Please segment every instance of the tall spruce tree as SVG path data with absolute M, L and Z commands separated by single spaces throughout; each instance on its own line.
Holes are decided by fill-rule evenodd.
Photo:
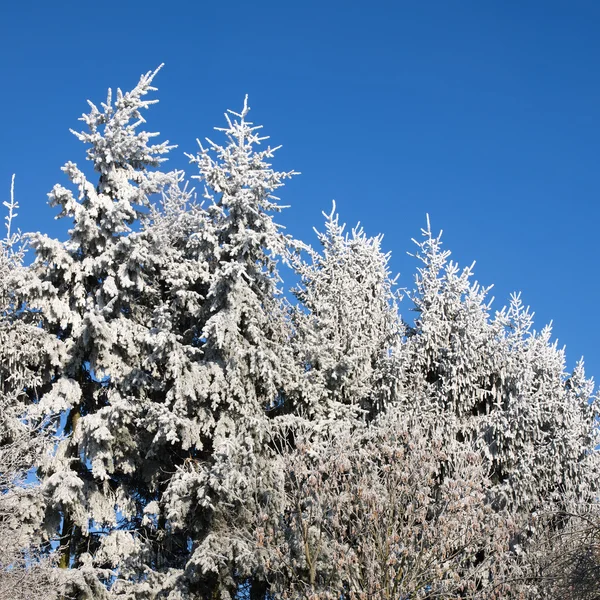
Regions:
M 388 264 L 390 256 L 381 250 L 382 236 L 368 237 L 359 225 L 347 234 L 344 225 L 339 223 L 334 204 L 331 214 L 325 214 L 325 232 L 317 234 L 322 247 L 322 254 L 306 246 L 310 262 L 306 262 L 298 255 L 293 263 L 301 282 L 294 291 L 299 303 L 294 312 L 294 324 L 296 329 L 295 346 L 298 361 L 302 364 L 304 373 L 300 408 L 309 419 L 330 418 L 371 419 L 396 398 L 393 365 L 398 358 L 402 329 L 397 308 L 398 297 Z
M 199 180 L 205 184 L 204 198 L 208 201 L 206 227 L 193 238 L 208 251 L 208 285 L 198 320 L 198 337 L 201 342 L 201 379 L 193 382 L 203 410 L 209 413 L 210 435 L 206 441 L 208 455 L 184 464 L 173 477 L 164 503 L 174 527 L 195 532 L 192 554 L 184 572 L 189 597 L 233 597 L 240 582 L 253 578 L 256 570 L 252 541 L 240 534 L 248 508 L 267 486 L 266 482 L 274 475 L 269 433 L 272 418 L 280 412 L 296 386 L 296 371 L 290 347 L 291 330 L 285 304 L 278 290 L 277 258 L 285 256 L 291 241 L 274 221 L 273 214 L 281 210 L 274 193 L 294 172 L 274 172 L 269 162 L 277 148 L 256 149 L 267 138 L 258 136 L 260 128 L 247 120 L 249 109 L 246 99 L 241 113 L 226 113 L 227 127 L 217 129 L 225 134 L 227 144 L 211 142 L 190 160 L 199 168 Z
M 66 243 L 38 234 L 30 237 L 36 256 L 32 271 L 35 276 L 24 291 L 29 307 L 37 309 L 43 329 L 60 341 L 63 355 L 60 369 L 38 401 L 38 413 L 61 417 L 64 424 L 55 454 L 38 466 L 42 489 L 46 499 L 45 528 L 48 536 L 59 536 L 62 547 L 61 567 L 72 568 L 73 585 L 83 597 L 102 598 L 106 591 L 97 576 L 113 577 L 111 569 L 95 572 L 95 566 L 111 568 L 116 550 L 111 551 L 111 559 L 101 560 L 106 543 L 115 545 L 117 532 L 134 528 L 143 518 L 144 508 L 153 491 L 153 464 L 144 455 L 144 431 L 137 426 L 145 408 L 140 401 L 141 390 L 151 383 L 144 372 L 144 343 L 154 302 L 143 273 L 154 266 L 149 245 L 135 242 L 135 230 L 150 207 L 150 198 L 173 182 L 174 176 L 158 169 L 170 147 L 165 143 L 151 144 L 154 135 L 138 129 L 144 122 L 141 112 L 157 101 L 145 99 L 156 72 L 144 75 L 133 90 L 124 94 L 119 89 L 113 102 L 111 91 L 100 109 L 90 102 L 91 111 L 81 117 L 89 131 L 73 134 L 88 146 L 87 155 L 99 179 L 93 184 L 74 162 L 68 163 L 62 168 L 77 189 L 77 194 L 57 184 L 49 195 L 51 205 L 61 207 L 60 216 L 74 220 Z M 131 539 L 121 535 L 122 544 Z
M 440 237 L 433 236 L 428 225 L 417 255 L 424 265 L 418 269 L 416 292 L 412 295 L 418 315 L 404 347 L 403 388 L 408 416 L 419 419 L 435 414 L 445 428 L 445 447 L 450 455 L 466 443 L 476 443 L 490 470 L 489 500 L 495 508 L 520 524 L 513 537 L 514 559 L 527 548 L 536 534 L 534 514 L 544 511 L 570 510 L 579 503 L 597 501 L 599 461 L 597 420 L 598 408 L 592 393 L 593 383 L 586 379 L 581 362 L 570 377 L 565 371 L 564 351 L 551 341 L 551 327 L 546 327 L 539 334 L 532 330 L 532 315 L 523 307 L 519 296 L 513 296 L 510 306 L 491 317 L 487 289 L 472 281 L 472 268 L 461 269 L 449 259 L 449 252 L 442 250 Z

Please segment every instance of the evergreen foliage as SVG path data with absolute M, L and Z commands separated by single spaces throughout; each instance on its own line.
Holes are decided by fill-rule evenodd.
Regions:
M 24 237 L 10 229 L 17 205 L 11 199 L 0 261 L 0 526 L 7 551 L 0 555 L 0 599 L 22 572 L 44 597 L 139 600 L 510 598 L 589 598 L 598 573 L 595 549 L 599 471 L 597 401 L 580 361 L 571 374 L 548 326 L 536 333 L 531 312 L 515 294 L 508 307 L 493 313 L 488 289 L 473 281 L 473 267 L 460 269 L 427 224 L 415 255 L 419 262 L 414 290 L 406 293 L 417 315 L 413 323 L 401 320 L 402 301 L 380 236 L 370 237 L 359 226 L 347 232 L 333 206 L 315 249 L 286 235 L 275 217 L 283 207 L 275 195 L 295 172 L 276 172 L 270 164 L 276 153 L 249 118 L 247 98 L 240 112 L 226 112 L 226 125 L 190 158 L 203 198 L 199 203 L 183 172 L 163 170 L 167 153 L 174 148 L 143 129 L 155 72 L 145 74 L 130 92 L 112 95 L 81 118 L 88 130 L 73 133 L 86 146 L 94 180 L 71 161 L 62 168 L 75 190 L 56 185 L 48 198 L 72 224 L 66 242 L 38 233 Z M 295 271 L 299 282 L 286 298 L 278 269 L 282 260 Z M 34 251 L 33 264 L 23 267 L 25 239 Z
M 55 600 L 60 590 L 60 585 L 54 569 L 55 555 L 44 557 L 42 551 L 43 540 L 38 535 L 43 515 L 43 499 L 40 487 L 27 482 L 31 467 L 52 448 L 52 438 L 27 416 L 27 408 L 31 399 L 48 383 L 47 376 L 57 366 L 52 359 L 56 352 L 57 341 L 36 325 L 34 315 L 23 315 L 25 309 L 18 301 L 18 290 L 29 277 L 23 263 L 27 243 L 20 232 L 13 229 L 18 207 L 14 194 L 14 179 L 13 175 L 10 201 L 3 203 L 8 212 L 6 219 L 6 235 L 0 242 L 0 540 L 0 599 Z

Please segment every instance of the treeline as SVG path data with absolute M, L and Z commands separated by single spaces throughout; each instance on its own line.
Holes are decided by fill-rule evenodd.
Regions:
M 570 374 L 548 327 L 535 332 L 531 314 L 516 294 L 505 309 L 493 314 L 486 290 L 474 281 L 471 268 L 458 267 L 428 226 L 416 245 L 417 271 L 414 288 L 405 301 L 417 312 L 414 321 L 404 322 L 397 308 L 401 298 L 379 235 L 371 238 L 361 229 L 346 231 L 334 210 L 326 216 L 318 250 L 286 235 L 275 219 L 280 209 L 277 192 L 294 172 L 275 172 L 270 163 L 275 151 L 248 118 L 249 108 L 227 113 L 225 126 L 191 158 L 200 201 L 181 172 L 164 169 L 170 146 L 142 128 L 155 73 L 147 73 L 130 93 L 117 93 L 82 117 L 87 131 L 77 133 L 95 170 L 93 181 L 71 161 L 62 167 L 70 186 L 55 185 L 48 199 L 72 225 L 65 243 L 41 233 L 24 235 L 14 231 L 15 199 L 10 197 L 0 276 L 0 534 L 0 597 L 146 600 L 315 599 L 524 598 L 597 598 L 600 564 L 597 509 L 599 473 L 597 403 L 581 362 Z M 281 293 L 278 264 L 293 268 L 300 283 L 287 296 Z M 35 258 L 24 266 L 25 245 Z

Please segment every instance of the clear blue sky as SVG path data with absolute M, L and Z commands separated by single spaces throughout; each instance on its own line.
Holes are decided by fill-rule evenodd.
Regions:
M 416 264 L 407 254 L 430 212 L 434 229 L 443 229 L 446 245 L 462 265 L 477 260 L 476 276 L 484 284 L 495 284 L 496 309 L 506 302 L 511 291 L 519 290 L 535 311 L 538 329 L 551 319 L 560 344 L 566 344 L 569 364 L 585 354 L 588 372 L 600 380 L 600 353 L 598 203 L 600 196 L 600 1 L 519 0 L 396 2 L 313 1 L 145 2 L 34 1 L 4 2 L 0 11 L 1 142 L 0 147 L 0 198 L 7 200 L 11 173 L 16 172 L 21 228 L 64 236 L 64 227 L 51 220 L 55 212 L 46 206 L 46 194 L 56 182 L 67 184 L 59 167 L 68 160 L 84 162 L 84 147 L 67 131 L 86 108 L 85 100 L 103 101 L 108 87 L 132 88 L 140 74 L 166 62 L 156 81 L 160 104 L 147 113 L 149 127 L 180 146 L 171 159 L 175 166 L 185 166 L 184 151 L 195 152 L 195 138 L 210 135 L 226 108 L 238 108 L 248 92 L 253 116 L 282 148 L 274 166 L 303 172 L 282 191 L 283 202 L 293 206 L 280 218 L 293 235 L 314 242 L 312 226 L 322 224 L 321 212 L 335 199 L 343 219 L 352 224 L 360 219 L 369 234 L 383 232 L 402 286 L 411 287 Z

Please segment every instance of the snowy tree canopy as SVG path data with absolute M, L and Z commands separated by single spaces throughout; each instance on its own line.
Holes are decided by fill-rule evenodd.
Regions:
M 406 356 L 405 384 L 408 402 L 419 402 L 419 408 L 440 415 L 451 415 L 449 437 L 461 440 L 466 438 L 477 439 L 490 463 L 497 492 L 518 509 L 534 510 L 548 501 L 589 500 L 594 498 L 595 482 L 590 489 L 587 483 L 596 481 L 597 455 L 589 452 L 598 445 L 596 424 L 597 408 L 592 399 L 593 382 L 585 378 L 582 361 L 571 375 L 567 376 L 564 353 L 551 338 L 551 327 L 546 327 L 539 333 L 532 330 L 532 316 L 522 303 L 520 296 L 514 295 L 509 306 L 490 317 L 490 304 L 486 299 L 489 290 L 472 281 L 472 268 L 461 269 L 449 260 L 449 252 L 442 250 L 440 237 L 434 237 L 428 227 L 417 255 L 423 265 L 419 268 L 413 297 L 418 316 L 404 348 Z
M 356 411 L 355 415 L 374 415 L 394 399 L 394 386 L 390 372 L 400 341 L 402 330 L 397 310 L 398 295 L 394 290 L 395 280 L 391 278 L 388 264 L 390 256 L 381 250 L 382 236 L 371 238 L 358 226 L 345 234 L 345 225 L 340 224 L 334 205 L 331 214 L 325 214 L 325 233 L 316 232 L 322 247 L 322 255 L 310 247 L 306 247 L 311 263 L 306 263 L 298 256 L 292 261 L 300 278 L 300 284 L 294 291 L 299 303 L 293 315 L 297 332 L 297 352 L 306 372 L 304 386 L 308 413 L 332 416 L 344 415 L 343 406 L 351 407 Z M 318 404 L 310 405 L 316 399 Z
M 40 539 L 37 534 L 43 518 L 43 499 L 40 488 L 27 481 L 32 466 L 52 448 L 52 437 L 26 415 L 29 403 L 48 382 L 43 374 L 53 370 L 52 357 L 58 343 L 29 319 L 21 319 L 22 306 L 18 302 L 18 290 L 27 280 L 29 275 L 23 264 L 26 247 L 26 242 L 20 231 L 14 229 L 18 206 L 14 193 L 15 179 L 13 175 L 10 200 L 3 203 L 7 211 L 5 219 L 6 233 L 0 244 L 0 534 L 2 541 L 0 552 L 0 599 L 7 600 L 19 597 L 31 600 L 57 599 L 60 587 L 54 564 L 54 556 L 40 556 Z
M 568 589 L 586 599 L 597 569 L 591 541 L 599 530 L 598 402 L 581 360 L 571 373 L 549 326 L 535 331 L 532 314 L 516 293 L 504 309 L 493 310 L 489 289 L 473 281 L 473 267 L 459 268 L 428 223 L 415 253 L 418 264 L 414 290 L 399 294 L 382 235 L 369 236 L 360 225 L 348 230 L 333 206 L 314 248 L 286 234 L 278 221 L 284 184 L 297 173 L 273 169 L 277 150 L 250 120 L 247 97 L 240 112 L 225 112 L 225 125 L 189 156 L 192 173 L 165 170 L 166 155 L 175 148 L 144 129 L 156 71 L 145 74 L 131 91 L 112 94 L 81 117 L 87 130 L 73 133 L 85 146 L 89 170 L 68 162 L 63 168 L 71 186 L 55 185 L 48 200 L 72 224 L 65 242 L 41 233 L 23 235 L 13 227 L 18 205 L 11 195 L 0 257 L 0 524 L 7 551 L 0 558 L 0 598 L 22 572 L 49 598 L 144 600 L 404 599 L 408 598 L 541 599 Z M 292 269 L 297 283 L 290 290 L 279 273 L 282 262 Z M 33 251 L 33 262 L 25 267 L 25 246 Z M 412 307 L 416 312 L 414 323 L 402 319 Z

